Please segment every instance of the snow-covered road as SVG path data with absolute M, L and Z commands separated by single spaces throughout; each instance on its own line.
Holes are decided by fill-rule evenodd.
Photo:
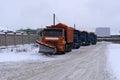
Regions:
M 110 43 L 112 44 L 107 45 L 106 53 L 108 58 L 106 59 L 108 59 L 108 63 L 107 64 L 110 72 L 112 69 L 112 72 L 110 73 L 114 74 L 115 77 L 116 75 L 117 80 L 120 80 L 120 44 L 114 44 Z
M 37 53 L 38 52 L 38 48 L 37 48 L 32 45 L 22 45 L 16 48 L 9 48 L 0 50 L 0 80 L 120 80 L 120 63 L 119 65 L 120 57 L 120 44 L 115 44 L 106 42 L 102 42 L 95 45 L 94 45 L 82 47 L 79 49 L 75 49 L 71 52 L 64 55 L 47 56 Z

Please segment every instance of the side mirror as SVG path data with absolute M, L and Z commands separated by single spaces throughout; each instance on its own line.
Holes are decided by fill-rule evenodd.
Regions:
M 42 36 L 43 32 L 44 31 L 40 31 L 40 36 Z

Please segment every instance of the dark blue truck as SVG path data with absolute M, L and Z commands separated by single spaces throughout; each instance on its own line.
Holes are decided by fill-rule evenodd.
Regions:
M 88 33 L 90 34 L 90 40 L 91 44 L 95 45 L 97 42 L 97 35 L 92 32 Z
M 76 49 L 80 48 L 81 44 L 80 35 L 80 31 L 78 30 L 74 30 L 74 34 L 73 43 L 73 48 Z
M 90 34 L 86 31 L 81 31 L 80 37 L 81 41 L 81 45 L 83 46 L 86 46 L 90 44 Z

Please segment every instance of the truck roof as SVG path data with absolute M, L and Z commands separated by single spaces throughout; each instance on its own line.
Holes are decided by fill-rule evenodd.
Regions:
M 47 26 L 47 28 L 61 28 L 66 30 L 69 29 L 75 29 L 71 27 L 68 27 L 67 25 L 60 23 L 58 23 L 58 24 L 50 26 Z

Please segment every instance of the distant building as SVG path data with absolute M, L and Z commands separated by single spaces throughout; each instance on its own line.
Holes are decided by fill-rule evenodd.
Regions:
M 96 28 L 95 34 L 96 33 L 98 37 L 109 37 L 110 35 L 110 28 L 106 27 L 98 27 L 100 28 Z

